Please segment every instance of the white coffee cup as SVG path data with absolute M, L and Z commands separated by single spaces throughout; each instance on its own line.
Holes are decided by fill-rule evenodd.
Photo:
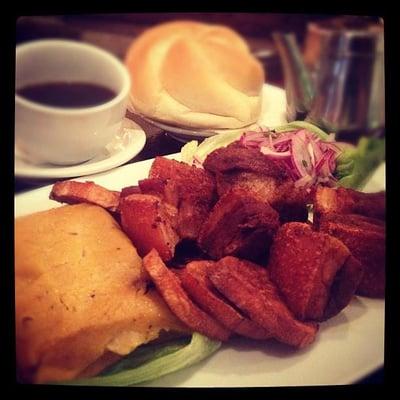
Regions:
M 110 53 L 95 46 L 75 41 L 50 39 L 33 41 L 17 46 L 16 51 L 15 138 L 18 151 L 33 162 L 63 165 L 72 165 L 92 159 L 108 144 L 119 131 L 126 112 L 130 88 L 130 79 L 128 71 L 121 61 Z M 31 101 L 17 94 L 17 90 L 28 85 L 50 82 L 81 82 L 102 85 L 117 93 L 109 102 L 85 108 L 64 108 L 50 106 Z

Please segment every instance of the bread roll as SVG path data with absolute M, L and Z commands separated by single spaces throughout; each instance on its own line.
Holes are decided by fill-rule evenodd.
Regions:
M 172 125 L 193 128 L 203 128 L 228 129 L 244 127 L 257 121 L 261 110 L 261 91 L 265 79 L 263 67 L 250 52 L 247 44 L 238 34 L 228 27 L 188 21 L 178 21 L 161 24 L 147 30 L 134 41 L 127 52 L 125 62 L 130 72 L 132 84 L 131 89 L 131 101 L 136 111 L 145 116 Z
M 38 383 L 71 379 L 96 374 L 106 366 L 132 351 L 138 346 L 158 337 L 161 330 L 182 331 L 186 329 L 175 317 L 158 294 L 152 290 L 146 291 L 146 276 L 136 250 L 115 221 L 104 209 L 93 205 L 81 204 L 70 206 L 65 206 L 19 218 L 15 221 L 15 285 L 17 364 L 19 374 L 24 381 Z

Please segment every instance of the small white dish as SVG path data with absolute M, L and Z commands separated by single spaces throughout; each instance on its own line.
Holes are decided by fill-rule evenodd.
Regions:
M 44 39 L 19 44 L 16 48 L 15 81 L 15 136 L 21 149 L 30 154 L 30 158 L 45 163 L 67 166 L 85 162 L 96 156 L 113 138 L 118 132 L 125 116 L 131 83 L 129 73 L 125 65 L 116 56 L 105 50 L 93 45 L 74 40 Z M 39 85 L 55 83 L 81 83 L 104 87 L 114 94 L 108 101 L 97 103 L 81 107 L 75 107 L 75 102 L 68 107 L 34 101 L 20 94 L 20 89 Z
M 180 141 L 187 141 L 198 138 L 204 138 L 220 134 L 243 131 L 257 125 L 265 125 L 271 127 L 282 125 L 287 123 L 286 112 L 286 94 L 284 89 L 270 84 L 264 84 L 262 94 L 262 107 L 259 119 L 256 123 L 249 126 L 236 129 L 193 129 L 169 125 L 149 118 L 138 113 L 134 109 L 132 103 L 129 104 L 128 109 L 132 112 L 138 115 L 149 123 L 163 130 L 176 139 Z
M 125 118 L 120 131 L 108 145 L 94 158 L 86 162 L 71 166 L 64 166 L 49 164 L 35 164 L 25 158 L 23 153 L 15 145 L 15 177 L 23 179 L 42 179 L 69 178 L 90 175 L 109 170 L 127 162 L 140 153 L 146 142 L 146 135 L 142 128 L 132 120 Z

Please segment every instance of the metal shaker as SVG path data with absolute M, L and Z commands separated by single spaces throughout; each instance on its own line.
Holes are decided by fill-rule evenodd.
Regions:
M 283 65 L 288 104 L 288 120 L 303 118 L 331 132 L 336 132 L 339 139 L 352 141 L 363 135 L 380 135 L 384 132 L 385 122 L 384 57 L 384 42 L 383 25 L 360 19 L 338 19 L 308 24 L 303 61 L 293 33 L 274 33 L 274 37 Z

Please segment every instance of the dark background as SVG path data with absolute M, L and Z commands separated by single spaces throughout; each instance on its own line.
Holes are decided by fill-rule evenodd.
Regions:
M 238 13 L 137 13 L 135 14 L 90 14 L 47 16 L 22 16 L 17 19 L 16 40 L 17 44 L 26 41 L 44 38 L 67 38 L 75 40 L 81 40 L 105 48 L 122 59 L 128 47 L 134 38 L 150 26 L 160 23 L 178 19 L 182 19 L 226 25 L 231 27 L 245 37 L 253 53 L 264 62 L 267 72 L 267 81 L 272 84 L 283 86 L 283 78 L 279 58 L 272 40 L 272 31 L 283 30 L 295 32 L 301 46 L 303 45 L 307 26 L 309 22 L 332 18 L 332 15 L 304 14 Z

